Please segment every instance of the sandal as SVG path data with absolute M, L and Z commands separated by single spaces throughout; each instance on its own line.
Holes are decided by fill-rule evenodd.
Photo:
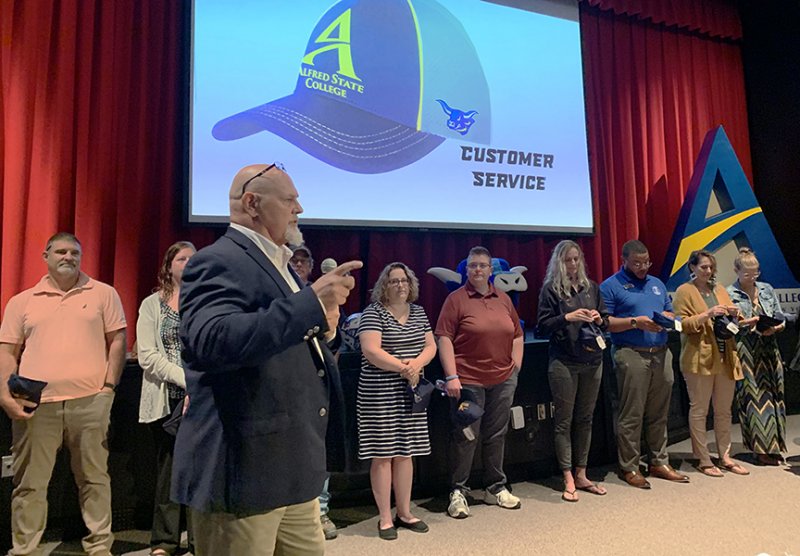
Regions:
M 713 465 L 706 466 L 699 466 L 698 469 L 705 475 L 711 477 L 719 478 L 724 477 L 724 475 L 717 466 Z
M 584 491 L 595 495 L 602 496 L 607 494 L 607 490 L 603 486 L 592 483 L 588 483 L 590 484 L 579 486 L 576 485 L 577 490 Z
M 566 489 L 562 493 L 561 499 L 567 502 L 578 502 L 579 500 L 576 489 L 571 491 Z
M 727 464 L 721 462 L 721 468 L 732 473 L 739 475 L 745 476 L 750 474 L 749 471 L 739 464 L 734 462 L 731 462 Z

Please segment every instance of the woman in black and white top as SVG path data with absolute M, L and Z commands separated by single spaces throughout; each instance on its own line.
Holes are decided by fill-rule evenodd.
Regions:
M 397 527 L 404 527 L 416 532 L 427 532 L 428 526 L 411 514 L 410 503 L 413 469 L 412 456 L 429 455 L 430 449 L 426 413 L 412 413 L 412 400 L 408 387 L 417 385 L 424 368 L 436 354 L 436 347 L 429 321 L 422 307 L 412 303 L 418 298 L 419 284 L 414 273 L 405 264 L 396 262 L 386 266 L 381 273 L 372 292 L 372 303 L 362 312 L 358 334 L 362 350 L 362 367 L 358 386 L 357 407 L 359 438 L 359 459 L 372 459 L 370 473 L 372 489 L 380 513 L 379 536 L 387 540 L 397 539 Z M 394 520 L 391 514 L 391 496 L 393 484 L 397 510 Z
M 196 250 L 190 242 L 180 241 L 170 246 L 166 252 L 158 274 L 158 289 L 141 303 L 137 325 L 137 342 L 139 363 L 143 370 L 142 388 L 139 412 L 139 422 L 150 423 L 156 449 L 156 485 L 150 555 L 161 556 L 174 554 L 180 547 L 182 513 L 186 513 L 180 505 L 170 500 L 171 471 L 175 438 L 161 427 L 185 396 L 185 377 L 181 364 L 181 347 L 178 332 L 180 324 L 178 305 L 182 273 L 186 264 Z M 193 542 L 191 528 L 189 534 L 190 549 Z

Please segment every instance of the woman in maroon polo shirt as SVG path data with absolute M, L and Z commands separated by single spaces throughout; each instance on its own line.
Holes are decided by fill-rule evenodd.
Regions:
M 457 519 L 470 515 L 465 495 L 478 437 L 481 441 L 484 473 L 485 502 L 507 509 L 517 509 L 521 507 L 520 499 L 508 491 L 503 466 L 505 437 L 523 354 L 523 334 L 517 313 L 508 295 L 496 289 L 490 281 L 492 270 L 491 254 L 485 247 L 472 247 L 467 260 L 467 283 L 449 295 L 441 311 L 435 331 L 448 394 L 454 403 L 458 403 L 462 389 L 470 390 L 477 402 L 484 410 L 483 417 L 466 429 L 454 430 L 451 446 L 451 490 L 448 514 Z

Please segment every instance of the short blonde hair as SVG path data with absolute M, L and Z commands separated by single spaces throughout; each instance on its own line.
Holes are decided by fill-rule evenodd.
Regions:
M 377 280 L 371 294 L 371 301 L 376 302 L 385 303 L 388 299 L 388 287 L 389 275 L 392 270 L 397 269 L 403 270 L 409 281 L 409 294 L 407 300 L 408 303 L 412 303 L 418 299 L 419 293 L 419 282 L 414 272 L 408 266 L 401 262 L 392 262 L 385 266 Z

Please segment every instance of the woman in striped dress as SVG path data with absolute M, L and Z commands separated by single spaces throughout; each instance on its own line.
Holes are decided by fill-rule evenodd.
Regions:
M 381 516 L 378 526 L 380 538 L 390 540 L 397 538 L 397 528 L 402 527 L 417 532 L 427 532 L 427 525 L 411 514 L 410 504 L 413 470 L 412 456 L 429 455 L 430 448 L 426 413 L 412 413 L 412 398 L 407 387 L 416 385 L 425 367 L 436 354 L 436 347 L 428 319 L 422 307 L 413 303 L 418 297 L 419 283 L 414 273 L 403 263 L 396 262 L 385 266 L 372 290 L 372 302 L 361 314 L 359 333 L 362 352 L 362 365 L 357 396 L 357 407 L 360 459 L 371 459 L 370 477 L 372 489 Z M 391 496 L 393 484 L 397 511 L 393 520 L 391 513 Z
M 784 395 L 784 369 L 775 334 L 785 329 L 785 321 L 779 325 L 768 328 L 759 333 L 751 330 L 737 336 L 737 349 L 742 364 L 744 380 L 737 382 L 733 407 L 738 409 L 743 441 L 746 447 L 754 453 L 759 463 L 766 465 L 778 465 L 783 459 L 781 452 L 786 452 L 786 415 Z M 777 295 L 771 285 L 756 280 L 759 275 L 759 263 L 753 251 L 748 248 L 742 248 L 734 262 L 737 279 L 735 283 L 728 287 L 728 293 L 745 317 L 764 315 L 777 318 L 782 314 Z

